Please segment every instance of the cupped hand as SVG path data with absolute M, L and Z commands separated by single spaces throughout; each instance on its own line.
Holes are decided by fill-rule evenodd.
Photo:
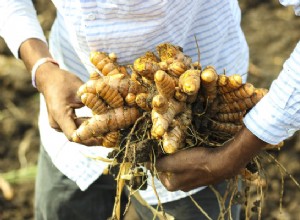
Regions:
M 75 121 L 76 117 L 75 113 L 75 109 L 83 106 L 83 105 L 80 99 L 77 95 L 77 91 L 79 87 L 83 84 L 79 77 L 69 72 L 59 68 L 58 66 L 51 63 L 44 63 L 38 70 L 36 77 L 36 81 L 38 90 L 43 94 L 47 107 L 48 114 L 50 126 L 55 129 L 64 133 L 69 140 L 71 140 L 71 136 L 78 125 Z
M 156 165 L 156 169 L 158 173 L 158 177 L 167 190 L 172 191 L 180 190 L 184 191 L 188 191 L 197 187 L 203 186 L 220 182 L 224 179 L 225 172 L 224 172 L 219 168 L 225 166 L 225 161 L 217 160 L 219 155 L 218 149 L 211 149 L 200 147 L 191 149 L 183 150 L 171 155 L 169 155 L 157 160 Z
M 188 191 L 197 187 L 213 184 L 223 181 L 236 175 L 250 162 L 252 158 L 256 156 L 266 144 L 266 143 L 258 138 L 249 130 L 244 126 L 234 137 L 231 141 L 229 141 L 222 146 L 217 148 L 211 148 L 197 147 L 180 151 L 172 155 L 169 155 L 157 160 L 156 164 L 156 168 L 159 177 L 163 185 L 170 191 L 180 190 L 184 191 Z

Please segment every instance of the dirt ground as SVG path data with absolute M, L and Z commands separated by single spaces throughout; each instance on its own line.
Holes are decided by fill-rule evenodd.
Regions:
M 25 69 L 22 63 L 13 58 L 4 41 L 0 38 L 0 92 L 1 96 L 0 103 L 0 175 L 13 170 L 29 167 L 37 163 L 39 140 L 37 127 L 38 105 L 38 93 L 31 87 L 30 76 Z M 249 70 L 250 74 L 248 81 L 253 83 L 257 87 L 269 88 L 272 80 L 276 78 L 282 67 L 283 62 L 287 59 L 300 38 L 300 24 L 300 17 L 296 17 L 292 8 L 286 8 L 280 5 L 277 0 L 262 1 L 256 0 L 239 0 L 242 10 L 242 26 L 249 44 L 251 64 Z M 285 142 L 285 146 L 279 151 L 269 153 L 274 156 L 285 169 L 280 168 L 279 164 L 270 159 L 263 161 L 267 182 L 264 191 L 265 198 L 262 202 L 262 219 L 299 220 L 300 212 L 299 206 L 300 198 L 300 187 L 295 181 L 300 182 L 300 137 L 299 132 Z M 14 191 L 14 197 L 10 200 L 5 199 L 0 191 L 0 220 L 33 220 L 33 209 L 34 179 L 29 179 L 10 184 Z M 46 0 L 35 1 L 40 21 L 47 35 L 51 26 L 55 12 L 51 4 Z M 256 219 L 255 211 L 251 219 Z M 251 202 L 257 200 L 254 195 Z

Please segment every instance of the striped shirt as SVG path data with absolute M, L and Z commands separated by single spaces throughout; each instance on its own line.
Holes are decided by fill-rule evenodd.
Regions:
M 254 134 L 262 140 L 271 144 L 276 144 L 292 136 L 300 127 L 300 40 L 291 55 L 285 62 L 282 70 L 276 80 L 274 80 L 267 95 L 248 113 L 244 119 L 244 122 L 247 128 Z M 300 16 L 300 0 L 279 0 L 285 6 L 293 6 L 296 15 Z
M 206 0 L 188 1 L 172 0 L 154 0 L 150 1 L 134 0 L 129 1 L 115 0 L 108 1 L 100 0 L 52 0 L 57 9 L 57 17 L 53 25 L 49 41 L 50 49 L 54 58 L 59 61 L 61 67 L 75 73 L 84 81 L 88 80 L 89 74 L 94 68 L 88 59 L 90 52 L 96 50 L 116 53 L 120 64 L 132 63 L 137 57 L 149 50 L 154 50 L 156 45 L 167 41 L 182 47 L 187 55 L 192 57 L 195 62 L 198 58 L 198 54 L 195 37 L 199 45 L 202 66 L 214 65 L 220 74 L 225 69 L 227 74 L 239 73 L 243 75 L 243 80 L 246 81 L 246 74 L 248 66 L 248 48 L 240 26 L 241 15 L 237 0 L 216 0 L 212 1 Z M 83 191 L 99 177 L 107 164 L 90 158 L 99 155 L 105 157 L 110 150 L 102 147 L 86 147 L 77 143 L 69 142 L 63 134 L 56 131 L 49 126 L 46 105 L 41 94 L 39 125 L 41 141 L 56 167 L 79 186 Z M 8 0 L 0 4 L 0 35 L 5 39 L 13 54 L 17 57 L 20 44 L 28 38 L 38 38 L 46 42 L 45 38 L 36 18 L 34 9 L 30 0 Z M 162 203 L 179 199 L 202 189 L 198 188 L 187 193 L 179 191 L 171 192 L 166 191 L 160 182 L 156 180 L 155 186 Z M 277 124 L 273 122 L 262 126 L 252 119 L 258 116 L 261 111 L 257 106 L 245 119 L 246 125 L 256 134 L 265 128 L 277 129 Z M 157 199 L 152 190 L 149 186 L 147 191 L 141 191 L 142 196 L 149 204 L 157 204 Z M 85 108 L 77 111 L 77 115 L 91 115 L 90 111 Z M 286 64 L 286 68 L 292 68 L 297 64 L 292 60 L 290 64 Z M 261 103 L 271 103 L 272 97 L 268 96 Z M 9 27 L 18 27 L 18 35 L 13 29 Z M 285 105 L 285 108 L 291 107 L 291 103 Z M 295 50 L 295 54 L 299 55 L 299 50 Z M 289 1 L 284 1 L 286 5 Z M 298 82 L 299 89 L 299 80 L 292 83 Z M 282 136 L 286 136 L 283 131 Z M 291 74 L 296 71 L 290 71 Z

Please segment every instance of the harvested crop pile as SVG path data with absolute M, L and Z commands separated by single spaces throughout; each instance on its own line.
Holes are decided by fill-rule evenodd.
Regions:
M 264 88 L 255 88 L 251 83 L 243 83 L 240 74 L 228 76 L 224 73 L 218 74 L 213 66 L 202 67 L 199 61 L 195 62 L 183 52 L 181 47 L 167 43 L 162 43 L 156 47 L 157 54 L 149 51 L 135 60 L 131 66 L 120 66 L 117 62 L 117 55 L 103 52 L 92 52 L 90 59 L 99 71 L 91 74 L 90 80 L 80 87 L 78 93 L 83 103 L 93 111 L 94 115 L 83 123 L 73 134 L 73 141 L 87 145 L 99 145 L 115 149 L 107 156 L 111 159 L 110 170 L 117 170 L 118 192 L 119 197 L 124 184 L 128 184 L 131 189 L 142 189 L 147 187 L 146 181 L 147 175 L 142 168 L 145 162 L 155 163 L 155 159 L 190 147 L 220 147 L 229 140 L 241 129 L 244 115 L 268 92 Z M 255 161 L 240 173 L 244 178 L 253 179 L 257 172 Z M 117 203 L 112 217 L 119 220 L 120 216 Z

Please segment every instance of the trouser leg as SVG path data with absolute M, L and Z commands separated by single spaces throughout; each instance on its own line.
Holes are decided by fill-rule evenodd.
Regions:
M 184 198 L 170 202 L 162 204 L 164 211 L 172 216 L 177 220 L 196 220 L 194 219 L 201 220 L 208 219 L 199 209 L 191 199 L 189 196 Z M 215 194 L 208 186 L 204 189 L 192 195 L 192 197 L 197 203 L 207 214 L 210 218 L 214 220 L 218 218 L 220 211 L 219 204 Z M 140 203 L 132 196 L 131 200 L 140 218 L 140 219 L 144 220 L 153 219 L 153 215 L 151 211 Z M 237 205 L 233 205 L 231 211 L 232 219 L 236 220 L 240 218 L 239 217 L 240 207 Z M 226 185 L 227 184 L 223 183 L 218 185 L 214 186 L 216 190 L 222 194 L 226 191 Z M 157 207 L 153 206 L 155 208 Z
M 51 160 L 45 150 L 41 147 L 38 164 L 38 174 L 36 179 L 35 200 L 35 220 L 94 220 L 105 220 L 111 216 L 115 199 L 116 185 L 115 181 L 111 176 L 105 175 L 102 176 L 97 180 L 85 191 L 81 191 L 76 184 L 65 176 L 52 164 Z

